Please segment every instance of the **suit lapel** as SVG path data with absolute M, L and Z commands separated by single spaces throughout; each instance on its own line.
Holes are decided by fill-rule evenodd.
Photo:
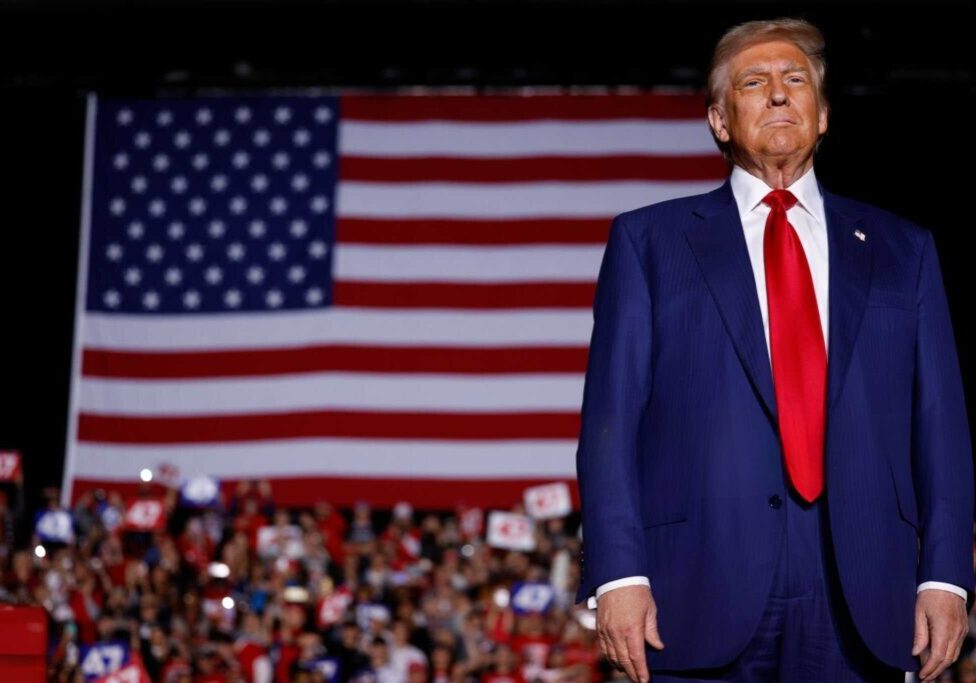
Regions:
M 730 183 L 727 179 L 722 186 L 704 196 L 695 213 L 699 219 L 686 224 L 685 233 L 740 360 L 773 425 L 778 424 L 772 374 L 755 281 L 742 227 Z M 853 234 L 861 223 L 861 218 L 850 214 L 843 206 L 840 198 L 822 189 L 827 223 L 829 275 L 829 315 L 827 415 L 837 402 L 847 371 L 866 302 L 871 277 L 873 241 L 869 238 L 863 241 Z
M 741 222 L 728 179 L 722 186 L 707 194 L 695 212 L 700 220 L 690 222 L 686 228 L 686 237 L 695 255 L 741 363 L 772 421 L 776 425 L 776 409 L 772 376 L 755 281 Z
M 864 311 L 870 285 L 873 262 L 873 246 L 877 237 L 867 236 L 865 240 L 858 239 L 854 233 L 862 224 L 862 217 L 851 214 L 844 206 L 842 200 L 821 188 L 828 230 L 829 290 L 828 388 L 827 410 L 828 419 L 833 406 L 837 403 L 846 375 Z

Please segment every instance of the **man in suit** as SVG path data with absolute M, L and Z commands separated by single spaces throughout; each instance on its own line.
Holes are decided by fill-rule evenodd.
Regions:
M 973 464 L 961 378 L 937 252 L 930 231 L 881 209 L 827 192 L 813 174 L 813 153 L 827 127 L 822 34 L 806 21 L 788 19 L 746 23 L 728 31 L 716 47 L 709 79 L 707 121 L 733 172 L 718 190 L 638 208 L 614 217 L 599 273 L 576 466 L 582 505 L 583 558 L 577 599 L 595 607 L 602 653 L 634 682 L 661 681 L 903 681 L 905 670 L 931 681 L 958 657 L 973 603 Z

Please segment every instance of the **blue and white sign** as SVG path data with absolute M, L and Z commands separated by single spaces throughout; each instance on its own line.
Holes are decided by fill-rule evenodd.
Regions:
M 120 527 L 123 521 L 124 515 L 122 511 L 114 505 L 103 501 L 96 508 L 105 530 L 111 533 Z
M 109 641 L 81 647 L 81 670 L 87 682 L 112 674 L 130 662 L 130 651 L 127 643 L 120 641 Z
M 324 657 L 305 662 L 300 667 L 307 671 L 319 672 L 327 683 L 338 683 L 339 662 L 336 658 L 330 657 Z
M 53 542 L 70 544 L 75 540 L 72 517 L 68 511 L 61 509 L 54 509 L 40 512 L 37 517 L 34 531 L 42 542 Z
M 181 501 L 183 505 L 187 507 L 204 508 L 217 504 L 219 493 L 219 481 L 213 477 L 205 475 L 199 475 L 189 479 L 182 487 L 181 492 Z
M 555 590 L 551 584 L 538 582 L 520 582 L 513 585 L 511 603 L 514 611 L 519 614 L 530 613 L 544 613 L 552 606 L 555 596 Z

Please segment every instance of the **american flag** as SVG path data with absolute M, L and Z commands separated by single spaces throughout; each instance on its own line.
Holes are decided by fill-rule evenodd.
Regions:
M 701 95 L 641 92 L 621 94 L 524 93 L 486 94 L 345 92 L 280 96 L 108 99 L 89 95 L 75 352 L 64 489 L 69 500 L 94 487 L 132 488 L 144 467 L 188 478 L 206 473 L 229 485 L 240 479 L 269 478 L 277 497 L 298 505 L 324 498 L 343 506 L 362 498 L 383 506 L 405 499 L 429 507 L 510 506 L 529 485 L 568 481 L 576 504 L 575 457 L 595 283 L 611 218 L 623 210 L 716 187 L 727 172 L 705 125 Z

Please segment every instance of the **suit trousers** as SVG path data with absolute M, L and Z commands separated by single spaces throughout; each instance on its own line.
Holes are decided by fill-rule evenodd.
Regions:
M 900 683 L 905 682 L 905 672 L 881 662 L 870 652 L 857 633 L 843 598 L 836 569 L 826 513 L 826 493 L 810 504 L 788 487 L 787 500 L 773 497 L 769 504 L 784 513 L 786 529 L 770 593 L 757 630 L 744 649 L 733 661 L 722 667 L 679 671 L 658 669 L 651 672 L 651 683 L 727 682 L 732 683 L 845 683 L 849 682 Z

